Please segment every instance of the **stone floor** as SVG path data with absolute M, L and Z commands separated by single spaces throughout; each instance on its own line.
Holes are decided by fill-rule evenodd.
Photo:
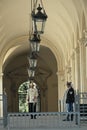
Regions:
M 77 128 L 59 128 L 55 129 L 57 128 L 53 129 L 53 127 L 51 130 L 64 130 L 62 129 L 67 130 L 87 130 L 87 126 L 81 126 Z M 30 129 L 31 128 L 27 129 L 21 129 L 24 130 L 49 130 L 51 129 L 44 128 L 46 129 L 42 128 L 37 129 L 39 128 L 35 129 L 36 128 Z M 9 130 L 6 128 L 0 128 L 0 130 Z M 14 130 L 22 130 L 20 129 L 11 129 Z

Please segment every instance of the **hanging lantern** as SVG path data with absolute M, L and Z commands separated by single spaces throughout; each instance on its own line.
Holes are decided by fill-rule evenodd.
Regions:
M 41 39 L 40 38 L 40 34 L 43 34 L 44 32 L 45 23 L 47 19 L 47 16 L 43 6 L 42 0 L 36 0 L 31 0 L 31 18 L 30 25 L 29 29 L 30 27 L 29 34 L 29 41 L 30 45 L 31 49 L 30 47 L 32 53 L 31 54 L 29 58 L 28 57 L 29 62 L 29 66 L 30 68 L 28 70 L 28 74 L 30 82 L 32 80 L 34 80 L 35 74 L 35 70 L 37 65 L 37 61 L 38 53 L 40 49 L 40 43 Z M 37 4 L 39 4 L 39 5 L 37 8 Z M 38 1 L 39 1 L 41 2 L 39 3 Z
M 30 36 L 29 40 L 31 44 L 31 48 L 32 52 L 39 52 L 40 48 L 40 44 L 41 38 L 40 40 L 40 35 L 39 35 L 35 33 Z
M 29 78 L 34 78 L 35 74 L 35 70 L 31 68 L 28 69 L 28 74 Z
M 36 32 L 40 34 L 43 34 L 44 32 L 45 23 L 47 19 L 47 16 L 45 11 L 44 8 L 41 7 L 39 3 L 39 6 L 37 7 L 37 11 L 34 9 L 33 8 L 32 14 L 31 14 L 34 26 L 34 30 L 35 28 L 34 32 Z
M 33 55 L 33 52 L 28 59 L 30 67 L 31 68 L 35 68 L 37 65 L 37 59 L 35 55 Z

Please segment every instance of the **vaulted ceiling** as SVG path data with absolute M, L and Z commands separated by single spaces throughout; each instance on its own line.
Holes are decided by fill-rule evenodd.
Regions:
M 65 58 L 65 62 L 67 62 L 67 57 L 69 57 L 73 51 L 73 50 L 77 45 L 77 41 L 82 37 L 83 31 L 83 30 L 87 28 L 87 0 L 43 0 L 43 4 L 45 9 L 48 16 L 47 23 L 46 21 L 45 31 L 42 37 L 42 38 L 49 42 L 47 43 L 43 43 L 43 46 L 44 45 L 49 44 L 52 46 L 50 47 L 56 48 L 57 51 L 64 60 Z M 0 50 L 1 62 L 4 64 L 8 58 L 9 60 L 15 56 L 25 52 L 27 51 L 28 53 L 29 45 L 28 36 L 29 32 L 30 18 L 30 12 L 31 8 L 30 4 L 31 0 L 0 0 Z M 43 42 L 45 41 L 42 40 L 42 41 Z

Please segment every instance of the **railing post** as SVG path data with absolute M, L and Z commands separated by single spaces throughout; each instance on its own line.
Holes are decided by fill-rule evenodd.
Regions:
M 76 123 L 76 124 L 80 123 L 80 116 L 81 115 L 77 114 L 78 113 L 79 113 L 79 94 L 78 92 L 75 96 L 75 111 L 76 113 L 77 111 L 76 115 L 76 119 L 75 117 Z
M 3 124 L 5 128 L 7 125 L 7 95 L 4 94 L 3 97 Z

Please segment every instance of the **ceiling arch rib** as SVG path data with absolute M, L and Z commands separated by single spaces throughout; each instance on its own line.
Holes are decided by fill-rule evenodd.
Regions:
M 87 0 L 86 1 L 84 0 L 84 3 L 83 0 L 80 0 L 79 2 L 79 6 L 77 1 L 72 1 L 74 2 L 76 7 L 76 11 L 78 12 L 79 20 L 79 25 L 77 25 L 77 30 L 75 31 L 77 31 L 75 35 L 75 37 L 77 33 L 78 34 L 77 37 L 76 41 L 77 40 L 78 40 L 83 37 L 84 33 L 83 35 L 83 31 L 86 29 L 87 25 L 85 24 L 87 24 L 86 20 L 87 22 L 86 18 L 87 19 L 86 15 L 87 17 L 87 8 L 85 8 L 86 4 L 87 4 Z
M 64 58 L 67 58 L 63 56 L 63 50 L 61 49 L 64 49 L 60 47 L 60 44 L 58 48 L 56 46 L 57 43 L 54 44 L 54 42 L 53 44 L 51 38 L 48 38 L 47 36 L 47 40 L 45 36 L 45 39 L 43 36 L 42 39 L 41 45 L 43 45 L 51 49 L 51 50 L 55 56 L 58 64 L 58 70 L 63 70 L 63 65 L 66 64 L 66 59 Z M 51 40 L 48 40 L 49 39 Z M 46 43 L 48 44 L 45 44 Z M 65 62 L 64 63 L 64 61 L 65 61 Z
M 62 38 L 60 38 L 60 35 L 54 35 L 54 37 L 51 36 L 53 33 L 50 31 L 49 35 L 46 35 L 45 37 L 46 39 L 50 39 L 51 42 L 52 44 L 52 48 L 54 46 L 60 53 L 62 56 L 63 57 L 64 57 L 63 61 L 65 61 L 67 56 L 67 52 L 68 51 L 64 50 L 64 43 L 63 45 L 64 41 Z M 52 43 L 52 42 L 53 40 L 55 42 Z M 60 39 L 60 40 L 56 40 L 56 39 Z
M 57 28 L 56 29 L 51 27 L 50 24 L 46 26 L 49 26 L 49 27 L 51 31 L 50 32 L 46 29 L 46 31 L 45 31 L 45 37 L 49 38 L 51 41 L 54 41 L 54 43 L 53 44 L 55 44 L 56 47 L 59 50 L 59 47 L 63 55 L 65 61 L 67 61 L 66 57 L 67 58 L 68 47 L 67 46 L 69 46 L 70 43 L 72 42 L 70 41 L 72 39 L 68 40 L 67 36 L 64 35 L 64 33 L 66 33 L 67 30 L 64 30 L 64 28 L 63 28 L 63 32 L 59 25 L 58 25 L 58 29 Z M 51 30 L 51 28 L 53 29 Z M 54 35 L 54 37 L 52 37 Z M 51 36 L 50 38 L 49 36 Z M 56 26 L 57 27 L 57 25 Z M 55 19 L 56 20 L 56 19 Z M 61 23 L 61 22 L 60 23 Z M 57 23 L 58 24 L 58 23 Z M 58 31 L 57 31 L 58 30 Z M 70 36 L 69 37 L 70 37 Z M 51 39 L 52 39 L 52 40 Z
M 59 42 L 60 38 L 61 38 L 63 42 L 62 43 L 63 46 L 62 46 L 66 52 L 68 48 L 66 48 L 70 46 L 69 45 L 70 42 L 69 43 L 67 41 L 72 41 L 69 39 L 71 39 L 71 35 L 70 31 L 69 33 L 70 29 L 69 30 L 65 24 L 65 22 L 62 22 L 65 20 L 61 19 L 61 16 L 57 14 L 55 14 L 55 17 L 50 17 L 49 15 L 49 21 L 47 22 L 51 21 L 52 22 L 53 20 L 54 25 L 53 23 L 54 28 L 52 28 L 52 25 L 47 23 L 47 27 L 49 28 L 46 28 L 45 33 L 46 34 L 48 34 L 49 32 L 49 36 L 51 34 L 53 35 L 51 36 L 56 35 L 58 36 L 54 39 L 57 41 L 59 41 L 57 42 L 61 44 L 61 42 Z M 50 32 L 49 31 L 48 29 L 50 29 Z M 55 18 L 55 23 L 54 21 Z M 58 18 L 59 16 L 59 20 Z M 58 37 L 59 35 L 59 39 Z M 67 43 L 68 43 L 68 46 L 67 44 Z
M 2 15 L 0 15 L 0 54 L 1 56 L 3 46 L 6 44 L 6 38 L 5 40 L 6 36 L 6 33 L 4 32 L 5 28 L 5 24 L 4 24 Z M 1 13 L 1 12 L 0 11 L 0 13 Z M 2 45 L 2 43 L 3 43 L 3 44 Z
M 15 0 L 16 1 L 9 0 L 9 2 L 5 1 L 3 1 L 3 5 L 5 6 L 3 6 L 1 15 L 3 19 L 2 18 L 4 25 L 5 23 L 5 27 L 2 33 L 6 34 L 5 35 L 6 42 L 5 44 L 12 40 L 12 39 L 25 35 L 27 35 L 29 31 L 29 5 L 31 4 L 27 4 L 30 2 L 26 0 L 24 3 L 23 0 L 17 0 L 19 1 Z M 4 45 L 3 43 L 3 47 L 4 49 Z
M 53 24 L 54 28 L 53 29 L 51 24 L 47 24 L 47 26 L 48 28 L 46 28 L 46 30 L 45 30 L 45 34 L 52 32 L 52 37 L 53 35 L 57 35 L 58 36 L 59 35 L 60 36 L 61 35 L 61 37 L 59 38 L 59 39 L 57 38 L 57 39 L 59 42 L 60 38 L 64 40 L 62 44 L 65 43 L 65 46 L 63 46 L 65 50 L 65 46 L 67 46 L 67 39 L 69 39 L 70 40 L 70 37 L 71 37 L 70 34 L 72 34 L 69 32 L 70 29 L 67 28 L 65 24 L 65 22 L 63 22 L 65 20 L 61 19 L 61 16 L 59 16 L 58 14 L 55 14 L 55 17 L 51 17 L 49 16 L 49 21 L 51 21 L 52 22 L 53 21 L 54 24 Z M 50 29 L 50 32 L 49 31 L 48 29 Z M 54 19 L 55 19 L 55 22 L 54 22 Z M 58 19 L 58 17 L 60 18 Z M 69 22 L 70 23 L 70 22 Z M 51 30 L 52 29 L 52 30 Z M 68 45 L 69 46 L 69 45 Z
M 75 31 L 77 27 L 77 24 L 80 26 L 79 14 L 76 8 L 78 7 L 74 5 L 76 4 L 72 2 L 75 2 L 73 1 L 69 1 L 71 0 L 67 1 L 70 3 L 67 3 L 63 1 L 61 1 L 61 3 L 64 7 L 66 12 L 68 12 L 66 14 L 68 14 L 70 18 L 70 23 L 74 24 L 73 25 L 73 32 L 71 32 L 75 34 L 77 32 Z M 74 43 L 70 42 L 72 43 L 70 49 L 71 48 L 73 47 L 72 44 Z M 68 4 L 71 5 L 73 6 L 68 6 Z M 80 6 L 79 4 L 78 8 Z M 79 30 L 80 32 L 80 27 Z M 65 12 L 63 13 L 65 14 Z M 73 16 L 73 14 L 74 14 L 74 15 Z M 70 52 L 71 52 L 71 51 L 70 50 Z
M 84 33 L 83 32 L 87 29 L 86 26 L 86 22 L 84 12 L 83 12 L 81 20 L 81 34 L 82 32 L 81 38 L 84 37 Z
M 30 36 L 21 36 L 23 37 L 18 37 L 12 40 L 7 43 L 8 45 L 9 46 L 4 46 L 4 49 L 2 49 L 2 57 L 3 63 L 7 62 L 5 61 L 8 60 L 9 57 L 9 59 L 13 57 L 12 56 L 20 54 L 21 52 L 25 52 L 25 51 L 29 50 L 30 47 L 28 41 L 29 43 L 28 38 Z
M 65 6 L 64 7 L 66 10 L 68 14 L 69 15 L 72 22 L 75 27 L 76 24 L 74 23 L 78 23 L 79 26 L 79 15 L 77 10 L 77 6 L 75 6 L 75 4 L 73 0 L 71 1 L 72 0 L 68 0 L 68 2 L 63 2 L 61 3 Z M 68 5 L 69 3 L 69 7 Z M 68 3 L 68 4 L 67 5 L 67 3 Z M 77 4 L 80 5 L 78 7 L 81 5 Z M 70 7 L 70 5 L 71 5 L 71 6 Z M 80 8 L 79 7 L 79 9 L 80 9 Z
M 66 9 L 65 6 L 60 2 L 62 1 L 57 1 L 57 2 L 59 5 L 58 9 L 57 10 L 58 14 L 60 15 L 62 19 L 66 24 L 66 25 L 70 31 L 71 29 L 72 33 L 74 31 L 73 27 L 73 23 L 71 19 L 71 17 L 67 11 L 67 7 Z M 58 2 L 59 2 L 60 3 L 58 3 Z M 57 4 L 56 3 L 56 5 L 57 5 Z
M 5 34 L 3 32 L 0 36 L 0 42 L 6 41 L 5 40 Z M 0 49 L 0 54 L 1 52 L 3 47 L 2 46 L 1 44 Z
M 75 11 L 73 7 L 73 4 L 71 0 L 67 0 L 67 2 L 64 2 L 64 0 L 62 0 L 60 1 L 61 4 L 63 9 L 63 13 L 65 17 L 65 19 L 67 18 L 68 22 L 69 25 L 71 23 L 71 28 L 73 30 L 74 33 L 74 23 L 76 23 L 76 20 L 77 18 L 75 16 L 74 12 Z M 69 22 L 71 22 L 69 23 Z M 76 19 L 75 18 L 76 18 Z
M 79 0 L 79 4 L 78 5 L 78 1 L 73 1 L 75 10 L 77 15 L 78 20 L 75 31 L 74 35 L 75 37 L 75 42 L 75 46 L 78 46 L 76 44 L 78 44 L 78 42 L 77 42 L 82 36 L 83 31 L 84 29 L 82 28 L 86 28 L 85 24 L 85 17 L 82 16 L 85 15 L 85 9 L 84 2 L 81 0 Z M 85 27 L 83 27 L 84 25 Z
M 48 5 L 48 9 L 50 9 L 46 11 L 48 11 L 48 13 L 49 19 L 48 19 L 50 22 L 49 18 L 50 19 L 52 16 L 52 18 L 54 21 L 55 23 L 55 19 L 56 17 L 58 21 L 59 20 L 59 16 L 60 16 L 64 19 L 62 19 L 65 23 L 67 20 L 68 25 L 67 23 L 68 28 L 70 26 L 69 30 L 70 29 L 73 30 L 73 23 L 71 19 L 71 17 L 66 10 L 66 8 L 62 5 L 60 1 L 56 0 L 56 4 L 54 6 L 54 2 L 53 4 L 51 0 L 50 2 L 51 2 L 50 8 Z M 55 6 L 55 10 L 52 10 L 52 7 Z M 57 16 L 53 15 L 57 13 L 58 15 Z M 51 12 L 50 14 L 49 12 L 49 10 Z
M 13 47 L 9 49 L 5 55 L 3 61 L 3 65 L 7 59 L 12 56 L 12 54 L 16 49 L 20 47 L 20 45 Z
M 83 9 L 85 16 L 86 22 L 87 20 L 87 0 L 84 0 L 84 3 L 83 0 L 80 0 L 81 6 Z M 86 23 L 87 25 L 87 22 Z
M 73 25 L 71 18 L 71 17 L 68 12 L 66 8 L 61 4 L 61 1 L 60 3 L 60 7 L 64 9 L 63 10 L 59 8 L 59 12 L 58 10 L 59 15 L 61 15 L 61 19 L 64 23 L 66 25 L 62 27 L 64 28 L 65 27 L 68 29 L 65 31 L 65 35 L 67 31 L 68 37 L 68 39 L 66 44 L 67 46 L 67 52 L 69 47 L 69 51 L 71 52 L 72 46 L 72 41 L 71 43 L 72 39 L 74 30 Z M 63 12 L 65 13 L 62 13 Z
M 79 4 L 78 5 L 78 1 L 72 1 L 74 5 L 74 7 L 76 14 L 75 12 L 76 15 L 75 20 L 77 17 L 77 21 L 76 28 L 78 35 L 79 33 L 78 38 L 81 36 L 81 20 L 83 9 L 82 2 L 81 1 L 83 0 L 79 0 Z M 77 27 L 77 26 L 78 26 L 79 27 Z M 78 31 L 77 29 L 78 28 Z M 76 40 L 77 40 L 77 39 L 76 38 Z
M 70 41 L 72 33 L 70 32 L 69 27 L 68 29 L 63 19 L 62 18 L 58 18 L 60 19 L 57 21 L 58 26 L 56 27 L 59 27 L 55 29 L 59 30 L 57 32 L 58 35 L 61 35 L 61 40 L 63 37 L 64 41 L 63 43 L 64 45 L 63 46 L 66 51 L 68 51 L 68 47 L 69 49 L 71 47 L 70 43 L 72 42 L 68 42 L 66 41 Z M 58 15 L 58 17 L 59 17 L 59 16 Z
M 63 22 L 60 22 L 58 23 L 55 18 L 55 27 L 53 28 L 49 25 L 48 24 L 49 28 L 53 29 L 52 30 L 49 32 L 49 30 L 45 33 L 47 34 L 48 31 L 49 33 L 49 34 L 47 35 L 52 35 L 53 36 L 54 34 L 55 40 L 56 41 L 60 44 L 61 44 L 60 39 L 62 40 L 62 46 L 63 45 L 62 47 L 65 47 L 67 50 L 66 45 L 67 44 L 64 45 L 63 44 L 65 43 L 67 43 L 67 38 L 65 38 L 69 36 L 67 36 L 67 32 L 65 36 L 64 32 L 66 32 L 66 29 L 65 27 L 64 29 L 62 24 L 59 24 Z
M 86 22 L 87 20 L 87 8 L 84 8 L 84 11 Z M 86 23 L 86 29 L 87 27 L 87 22 Z M 86 2 L 87 2 L 87 1 L 86 0 Z M 85 5 L 84 4 L 84 6 L 85 6 Z
M 62 30 L 61 28 L 60 32 L 59 34 L 57 30 L 58 36 L 61 32 L 62 35 L 66 35 L 67 33 L 67 36 L 65 36 L 66 39 L 68 35 L 68 40 L 69 41 L 64 44 L 66 44 L 68 48 L 72 48 L 72 44 L 70 44 L 71 42 L 72 37 L 71 35 L 70 37 L 70 32 L 72 36 L 72 33 L 76 30 L 74 30 L 74 25 L 71 18 L 71 17 L 70 13 L 69 15 L 67 9 L 59 2 L 57 1 L 58 4 L 55 5 L 56 12 L 55 10 L 54 14 L 55 12 L 59 15 L 54 17 L 54 19 L 52 16 L 52 18 L 51 21 L 55 19 L 55 21 L 57 17 L 57 21 L 59 25 L 60 24 L 61 25 L 63 29 L 66 27 L 66 30 Z M 65 25 L 66 22 L 68 24 Z M 53 14 L 53 12 L 51 13 L 52 14 Z M 51 16 L 48 17 L 50 18 Z M 70 29 L 69 27 L 70 24 Z M 51 15 L 53 16 L 55 16 L 53 15 Z M 62 22 L 63 24 L 61 24 Z M 72 32 L 71 30 L 72 28 Z M 63 17 L 60 17 L 61 16 Z

